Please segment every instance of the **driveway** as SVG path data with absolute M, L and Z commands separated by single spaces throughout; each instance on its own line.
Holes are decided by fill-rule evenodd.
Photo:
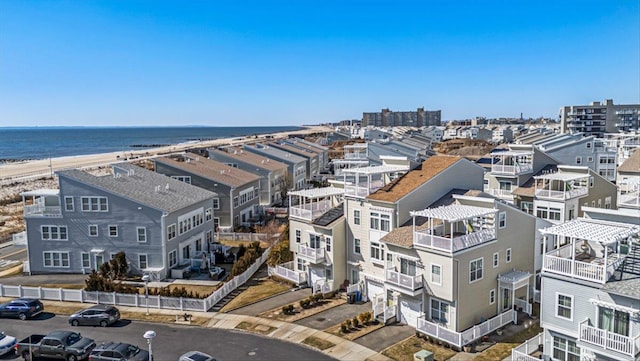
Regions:
M 372 307 L 370 302 L 360 304 L 344 304 L 327 310 L 297 321 L 293 323 L 320 330 L 323 330 L 340 323 L 347 319 L 351 319 L 361 313 L 368 311 L 372 311 Z
M 359 338 L 353 341 L 361 345 L 369 348 L 375 351 L 380 352 L 388 347 L 393 345 L 415 334 L 415 328 L 403 324 L 395 323 L 381 328 Z
M 311 288 L 304 288 L 302 289 L 296 289 L 255 303 L 250 305 L 245 306 L 229 312 L 227 313 L 254 316 L 256 316 L 261 313 L 272 309 L 279 308 L 285 305 L 292 304 L 302 299 L 307 298 L 311 295 Z

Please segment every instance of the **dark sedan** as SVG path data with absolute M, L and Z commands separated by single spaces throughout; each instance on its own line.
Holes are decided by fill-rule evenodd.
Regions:
M 68 321 L 72 326 L 87 325 L 105 327 L 114 323 L 120 319 L 120 312 L 116 307 L 107 305 L 96 305 L 77 312 L 68 317 Z

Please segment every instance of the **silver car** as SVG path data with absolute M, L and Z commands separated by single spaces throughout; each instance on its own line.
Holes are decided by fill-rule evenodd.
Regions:
M 205 353 L 198 351 L 190 351 L 180 356 L 179 361 L 216 361 L 213 357 Z
M 108 305 L 96 305 L 77 312 L 68 317 L 68 321 L 72 326 L 87 325 L 106 327 L 116 322 L 120 319 L 120 312 L 116 307 Z

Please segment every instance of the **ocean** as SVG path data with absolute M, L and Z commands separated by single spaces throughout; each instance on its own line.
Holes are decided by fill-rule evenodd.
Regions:
M 40 159 L 121 151 L 140 151 L 148 148 L 183 143 L 223 138 L 247 136 L 279 132 L 300 130 L 304 128 L 293 126 L 254 127 L 202 127 L 193 126 L 189 127 L 30 127 L 0 128 L 0 163 L 8 161 Z

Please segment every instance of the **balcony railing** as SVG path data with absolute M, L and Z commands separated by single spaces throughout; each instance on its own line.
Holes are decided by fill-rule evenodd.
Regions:
M 618 199 L 618 206 L 635 207 L 640 208 L 640 191 L 636 191 L 634 192 L 623 194 L 621 194 Z
M 411 291 L 411 295 L 415 291 L 423 287 L 423 280 L 421 275 L 413 276 L 403 274 L 392 269 L 387 269 L 385 272 L 385 282 L 389 284 L 397 286 L 401 289 L 405 289 Z
M 485 229 L 464 235 L 454 236 L 453 238 L 433 235 L 431 229 L 417 230 L 414 233 L 413 244 L 418 246 L 449 252 L 454 252 L 493 240 L 496 238 L 495 229 L 491 228 L 489 229 Z
M 487 193 L 497 197 L 506 199 L 511 200 L 515 199 L 512 193 L 512 190 L 501 189 L 491 188 L 486 188 L 484 191 Z
M 367 186 L 366 184 L 356 185 L 349 185 L 345 186 L 345 195 L 354 197 L 363 198 L 383 187 L 384 183 L 381 181 L 373 181 Z
M 597 328 L 589 325 L 589 318 L 580 324 L 580 331 L 579 340 L 602 348 L 608 350 L 612 350 L 633 357 L 637 355 L 640 351 L 640 335 L 633 337 L 626 336 L 617 334 L 613 332 Z
M 575 260 L 576 257 L 583 258 L 578 255 L 571 259 L 571 252 L 575 252 L 574 247 L 570 244 L 558 249 L 550 252 L 544 255 L 543 262 L 543 272 L 550 272 L 575 278 L 601 283 L 605 283 L 618 267 L 624 260 L 626 256 L 621 254 L 615 253 L 610 254 L 607 258 L 607 265 L 604 264 L 604 258 L 600 257 L 591 257 L 584 260 Z
M 29 216 L 33 217 L 37 216 L 42 217 L 62 217 L 61 206 L 47 206 L 36 204 L 24 206 L 24 216 Z
M 431 322 L 418 317 L 417 326 L 417 330 L 427 335 L 446 342 L 451 345 L 455 346 L 459 348 L 469 344 L 485 335 L 486 335 L 503 326 L 517 320 L 517 315 L 516 311 L 510 309 L 484 322 L 474 326 L 462 332 L 453 331 L 437 323 Z
M 541 351 L 541 347 L 544 343 L 544 333 L 539 333 L 539 334 L 528 340 L 516 347 L 512 349 L 512 353 L 511 358 L 512 361 L 538 361 Z
M 324 252 L 324 248 L 313 248 L 303 245 L 298 245 L 298 251 L 297 253 L 299 257 L 302 257 L 309 261 L 313 263 L 319 263 L 324 261 L 325 257 Z
M 296 271 L 293 261 L 292 261 L 273 267 L 268 267 L 268 274 L 271 276 L 275 276 L 283 278 L 296 284 L 301 284 L 306 282 L 306 273 L 302 271 Z
M 292 205 L 289 210 L 290 217 L 292 217 L 307 221 L 311 221 L 319 217 L 328 211 L 331 207 L 331 202 L 328 200 L 323 200 L 319 201 L 302 205 Z
M 541 198 L 556 200 L 566 200 L 586 195 L 588 194 L 588 187 L 578 187 L 568 190 L 561 190 L 539 189 L 535 189 L 535 196 Z
M 530 173 L 533 171 L 532 164 L 526 163 L 515 165 L 492 164 L 492 173 L 499 174 L 505 174 L 516 175 Z

